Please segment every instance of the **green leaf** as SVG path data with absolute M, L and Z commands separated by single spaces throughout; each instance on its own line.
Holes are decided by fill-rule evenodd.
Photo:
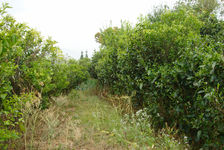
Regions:
M 25 132 L 25 127 L 23 123 L 19 123 L 19 127 L 22 132 Z
M 4 120 L 4 125 L 12 125 L 11 121 L 10 120 L 6 120 L 5 122 Z
M 4 40 L 3 42 L 3 46 L 6 48 L 10 47 L 9 46 L 9 44 L 7 40 Z
M 195 140 L 199 141 L 201 137 L 201 133 L 202 133 L 200 129 L 197 133 L 197 139 Z
M 140 83 L 140 87 L 139 85 L 140 91 L 142 89 L 143 85 L 143 83 Z
M 7 94 L 1 94 L 0 97 L 4 100 L 6 98 Z
M 15 44 L 16 42 L 16 37 L 17 39 L 16 34 L 13 34 L 12 37 L 12 43 Z

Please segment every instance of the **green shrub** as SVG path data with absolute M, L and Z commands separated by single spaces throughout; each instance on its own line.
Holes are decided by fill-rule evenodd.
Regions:
M 222 82 L 224 75 L 222 72 L 224 63 L 223 56 L 213 51 L 207 52 L 207 54 L 204 50 L 197 50 L 188 52 L 181 57 L 180 60 L 176 61 L 173 66 L 163 66 L 159 68 L 152 73 L 158 78 L 152 83 L 151 88 L 153 91 L 149 93 L 148 97 L 145 98 L 150 114 L 152 114 L 154 126 L 159 127 L 163 127 L 165 121 L 171 126 L 176 126 L 180 131 L 188 135 L 190 143 L 196 148 L 200 148 L 203 144 L 203 147 L 218 148 L 223 144 L 223 130 L 222 126 L 224 117 L 223 115 L 223 82 Z
M 32 94 L 24 94 L 20 96 L 14 95 L 11 97 L 7 97 L 9 98 L 2 101 L 2 109 L 0 112 L 0 148 L 7 148 L 7 142 L 11 141 L 9 140 L 14 140 L 19 138 L 21 134 L 19 133 L 24 131 L 23 128 L 24 119 L 23 118 L 23 113 L 22 111 L 23 109 L 26 105 L 28 103 L 34 98 Z
M 146 107 L 151 116 L 152 126 L 158 129 L 164 128 L 166 124 L 177 129 L 188 136 L 188 141 L 194 149 L 198 149 L 202 148 L 209 149 L 221 149 L 224 145 L 224 130 L 223 126 L 224 114 L 223 116 L 224 109 L 223 105 L 224 91 L 223 78 L 224 80 L 224 63 L 223 50 L 224 46 L 223 42 L 224 25 L 222 20 L 218 20 L 216 15 L 203 12 L 199 13 L 187 6 L 181 5 L 172 10 L 163 10 L 155 16 L 151 15 L 145 17 L 141 17 L 135 27 L 130 28 L 122 24 L 121 28 L 114 28 L 110 27 L 96 34 L 96 39 L 101 45 L 100 51 L 95 53 L 94 60 L 96 76 L 102 85 L 110 86 L 112 93 L 118 94 L 125 94 L 132 95 L 132 100 L 135 108 Z
M 23 112 L 21 108 L 25 101 L 23 100 L 31 101 L 35 98 L 24 95 L 33 95 L 30 93 L 34 93 L 40 99 L 41 103 L 40 107 L 44 109 L 49 106 L 49 98 L 52 96 L 56 96 L 69 91 L 77 86 L 89 77 L 88 69 L 86 65 L 76 63 L 76 61 L 72 59 L 68 59 L 64 57 L 61 50 L 54 44 L 58 43 L 50 38 L 45 39 L 35 30 L 22 23 L 18 23 L 13 17 L 7 14 L 6 9 L 10 8 L 7 3 L 3 3 L 0 9 L 0 86 L 0 140 L 1 148 L 6 148 L 9 141 L 19 137 L 20 129 L 23 125 Z

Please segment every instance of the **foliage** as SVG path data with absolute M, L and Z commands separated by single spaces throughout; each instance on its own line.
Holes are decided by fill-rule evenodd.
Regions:
M 68 74 L 68 80 L 70 84 L 69 83 L 68 89 L 73 89 L 77 87 L 78 85 L 87 80 L 88 77 L 90 76 L 88 71 L 89 67 L 89 59 L 83 58 L 83 60 L 79 60 L 79 62 L 77 62 L 77 61 L 73 59 L 72 61 L 72 59 L 68 61 L 68 66 L 67 70 Z M 85 61 L 86 60 L 88 61 Z
M 42 108 L 46 108 L 50 97 L 52 96 L 56 96 L 64 92 L 69 92 L 70 88 L 74 88 L 87 79 L 89 75 L 87 66 L 78 63 L 72 59 L 68 59 L 64 57 L 61 50 L 54 44 L 58 43 L 50 38 L 44 39 L 39 32 L 29 27 L 25 24 L 16 22 L 16 20 L 11 16 L 7 14 L 6 9 L 10 8 L 7 3 L 3 3 L 0 9 L 0 117 L 0 135 L 1 133 L 0 142 L 3 143 L 2 147 L 6 147 L 5 143 L 10 140 L 18 137 L 20 131 L 19 127 L 23 125 L 23 112 L 21 108 L 28 101 L 32 101 L 36 97 L 40 98 Z
M 93 64 L 92 68 L 101 84 L 109 86 L 112 88 L 113 93 L 118 93 L 122 91 L 122 84 L 118 87 L 113 88 L 115 81 L 117 87 L 120 82 L 121 84 L 123 79 L 119 77 L 121 72 L 122 72 L 124 66 L 120 65 L 120 61 L 123 56 L 124 58 L 125 51 L 127 50 L 128 40 L 128 35 L 131 28 L 130 24 L 126 22 L 124 22 L 121 27 L 121 28 L 114 27 L 114 28 L 110 27 L 101 32 L 96 34 L 97 39 L 98 39 L 101 44 L 101 48 L 100 52 L 96 52 L 92 59 L 93 63 Z
M 223 72 L 224 68 L 223 45 L 224 22 L 218 19 L 217 15 L 213 13 L 216 7 L 205 3 L 208 1 L 201 1 L 197 3 L 186 4 L 180 3 L 173 9 L 162 8 L 153 15 L 149 15 L 139 18 L 139 22 L 132 28 L 126 23 L 122 23 L 121 27 L 110 27 L 96 34 L 96 40 L 101 44 L 100 51 L 96 52 L 92 59 L 93 63 L 94 76 L 99 80 L 102 85 L 110 87 L 112 93 L 128 95 L 132 96 L 133 105 L 137 108 L 142 107 L 146 107 L 149 115 L 151 116 L 152 126 L 159 130 L 166 125 L 177 128 L 180 132 L 186 134 L 188 138 L 188 142 L 196 149 L 202 148 L 219 149 L 224 146 L 224 137 L 223 118 L 224 107 L 223 99 L 224 87 L 223 82 L 224 76 Z M 195 8 L 200 6 L 205 7 L 202 11 Z

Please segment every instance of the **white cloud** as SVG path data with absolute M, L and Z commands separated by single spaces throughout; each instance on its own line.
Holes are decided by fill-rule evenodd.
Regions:
M 64 52 L 76 58 L 79 58 L 81 51 L 89 50 L 89 56 L 98 46 L 94 39 L 94 35 L 98 32 L 100 28 L 107 26 L 112 21 L 113 25 L 120 25 L 120 20 L 128 20 L 132 22 L 136 22 L 138 16 L 141 14 L 145 15 L 153 9 L 153 6 L 164 4 L 173 5 L 176 0 L 162 0 L 158 1 L 150 0 L 8 0 L 13 7 L 13 8 L 10 12 L 18 21 L 25 22 L 32 27 L 37 29 L 45 36 L 51 36 L 54 40 L 58 41 L 60 46 Z

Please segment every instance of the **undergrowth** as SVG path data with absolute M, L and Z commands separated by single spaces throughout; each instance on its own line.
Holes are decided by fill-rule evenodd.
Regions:
M 112 149 L 116 147 L 116 149 L 188 149 L 188 144 L 185 142 L 178 139 L 177 131 L 173 128 L 166 127 L 165 129 L 155 132 L 151 127 L 150 121 L 150 117 L 147 113 L 147 109 L 142 109 L 135 112 L 132 107 L 130 97 L 126 96 L 109 96 L 105 93 L 102 93 L 98 87 L 94 86 L 94 81 L 88 81 L 87 84 L 82 84 L 79 88 L 84 90 L 78 92 L 79 100 L 74 103 L 77 111 L 76 118 L 80 119 L 82 126 L 88 133 L 83 138 L 91 143 L 99 146 L 100 142 L 102 144 L 101 147 L 109 147 Z M 96 95 L 104 95 L 100 100 Z M 85 87 L 93 87 L 95 88 L 83 88 Z M 91 86 L 86 85 L 91 84 Z
M 95 149 L 99 150 L 104 149 L 142 149 L 140 150 L 149 149 L 188 149 L 187 145 L 175 139 L 175 130 L 167 127 L 163 130 L 156 132 L 151 128 L 150 119 L 145 109 L 136 111 L 134 114 L 133 110 L 129 109 L 122 110 L 123 105 L 117 106 L 122 103 L 118 103 L 111 105 L 112 101 L 109 102 L 100 98 L 96 94 L 100 91 L 95 86 L 96 82 L 93 80 L 79 86 L 78 90 L 72 90 L 68 96 L 60 96 L 56 98 L 53 98 L 53 102 L 49 108 L 44 110 L 38 109 L 38 106 L 30 105 L 24 108 L 24 130 L 22 138 L 10 144 L 15 146 L 8 149 L 25 149 L 29 150 L 40 149 L 58 149 L 62 150 L 71 149 Z M 113 99 L 120 99 L 117 97 Z M 124 98 L 128 97 L 121 97 Z

